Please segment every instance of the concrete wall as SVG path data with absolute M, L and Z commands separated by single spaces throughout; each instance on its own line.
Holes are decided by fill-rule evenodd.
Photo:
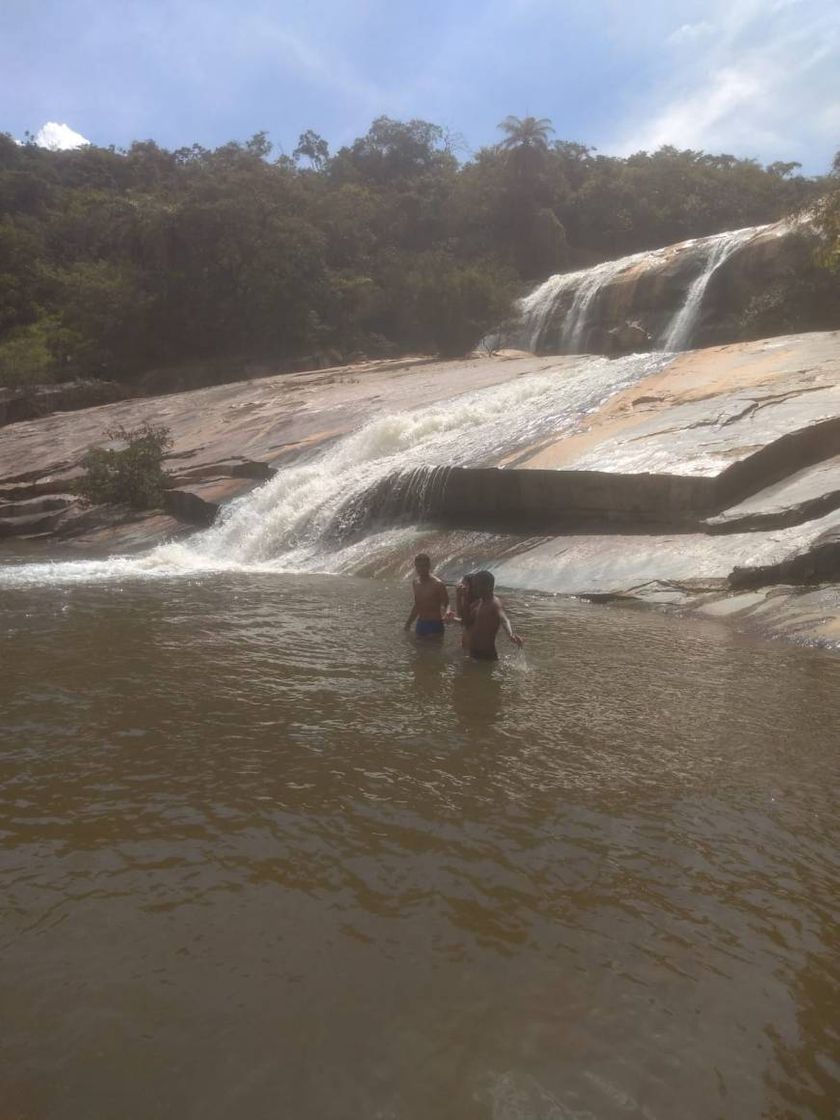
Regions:
M 431 521 L 444 526 L 496 530 L 521 530 L 565 533 L 580 530 L 608 530 L 619 526 L 624 531 L 690 531 L 716 508 L 716 484 L 714 479 L 663 474 L 620 474 L 592 471 L 447 467 L 413 471 L 384 479 L 374 491 L 343 508 L 338 518 L 341 537 L 355 536 L 375 524 L 391 524 L 407 520 Z
M 590 471 L 518 470 L 454 467 L 449 469 L 444 485 L 434 494 L 427 513 L 448 522 L 466 525 L 479 522 L 496 526 L 519 524 L 559 531 L 585 526 L 666 527 L 685 529 L 693 527 L 715 505 L 715 481 L 709 478 L 650 474 L 629 475 Z

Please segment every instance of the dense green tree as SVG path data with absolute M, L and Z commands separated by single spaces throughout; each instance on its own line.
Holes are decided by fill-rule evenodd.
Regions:
M 819 263 L 834 274 L 840 272 L 840 150 L 834 157 L 831 176 L 831 189 L 817 209 L 817 223 L 825 241 L 819 252 Z
M 779 161 L 764 169 L 753 161 L 669 147 L 615 159 L 573 140 L 552 140 L 553 126 L 545 117 L 505 118 L 502 141 L 459 162 L 452 134 L 431 122 L 377 117 L 366 134 L 331 155 L 325 140 L 311 129 L 302 134 L 292 156 L 274 156 L 266 132 L 210 150 L 197 145 L 167 152 L 151 140 L 136 141 L 126 150 L 92 147 L 56 153 L 0 134 L 0 383 L 84 375 L 129 379 L 151 368 L 164 371 L 195 362 L 237 372 L 248 361 L 297 365 L 320 353 L 330 359 L 413 350 L 463 352 L 500 321 L 513 296 L 555 271 L 730 228 L 775 220 L 829 195 L 819 212 L 825 233 L 825 263 L 840 267 L 840 170 L 826 180 L 803 178 L 797 164 Z M 744 330 L 764 329 L 786 300 L 771 292 L 749 311 Z M 807 292 L 784 312 L 809 303 Z
M 298 160 L 302 158 L 308 159 L 313 169 L 321 172 L 329 159 L 329 149 L 327 141 L 318 134 L 312 130 L 308 130 L 300 135 L 298 144 L 293 153 L 294 160 Z
M 377 184 L 401 185 L 436 173 L 456 170 L 456 160 L 450 149 L 446 131 L 439 126 L 420 120 L 400 122 L 384 116 L 376 119 L 366 135 L 338 152 L 330 167 L 332 177 L 337 180 L 364 181 Z

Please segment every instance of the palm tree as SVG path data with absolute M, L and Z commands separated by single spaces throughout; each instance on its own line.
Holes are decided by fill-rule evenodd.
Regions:
M 501 141 L 500 146 L 503 150 L 512 151 L 527 149 L 545 152 L 548 146 L 548 137 L 555 132 L 551 120 L 547 118 L 536 118 L 529 116 L 522 119 L 509 115 L 497 127 L 508 135 Z
M 530 277 L 545 271 L 546 227 L 550 234 L 548 242 L 553 244 L 556 239 L 555 226 L 562 234 L 562 227 L 549 207 L 545 168 L 549 137 L 555 131 L 550 120 L 546 118 L 508 116 L 497 126 L 505 135 L 498 148 L 507 155 L 510 175 L 507 187 L 515 249 L 514 255 L 521 275 Z
M 514 116 L 508 116 L 497 127 L 507 135 L 500 143 L 499 148 L 508 153 L 512 168 L 517 178 L 533 187 L 543 168 L 548 146 L 549 135 L 555 132 L 550 119 L 528 116 L 521 119 Z

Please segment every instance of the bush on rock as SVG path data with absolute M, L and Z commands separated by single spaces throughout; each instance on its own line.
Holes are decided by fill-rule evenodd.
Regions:
M 106 434 L 109 440 L 121 443 L 122 447 L 96 447 L 89 450 L 81 462 L 87 474 L 77 484 L 78 492 L 95 504 L 125 504 L 135 509 L 149 509 L 161 506 L 170 478 L 162 466 L 165 453 L 173 443 L 168 427 L 145 423 L 131 430 L 122 426 L 107 430 Z

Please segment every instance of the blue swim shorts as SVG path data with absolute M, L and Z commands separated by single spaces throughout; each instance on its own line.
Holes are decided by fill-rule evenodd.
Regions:
M 424 637 L 435 636 L 444 634 L 444 625 L 442 621 L 438 620 L 417 620 L 415 627 L 415 633 L 417 637 Z

